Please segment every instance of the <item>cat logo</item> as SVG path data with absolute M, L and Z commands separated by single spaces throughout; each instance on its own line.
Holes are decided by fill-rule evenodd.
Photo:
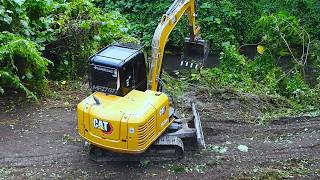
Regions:
M 107 122 L 97 119 L 93 119 L 93 124 L 94 128 L 102 130 L 103 133 L 106 134 L 111 134 L 113 130 L 113 128 L 111 124 L 112 123 Z

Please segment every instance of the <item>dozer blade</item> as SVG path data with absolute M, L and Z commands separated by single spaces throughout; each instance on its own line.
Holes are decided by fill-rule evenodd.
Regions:
M 191 103 L 193 115 L 192 117 L 180 119 L 176 119 L 174 123 L 168 128 L 177 131 L 169 133 L 167 135 L 180 138 L 185 140 L 188 139 L 193 140 L 195 139 L 197 143 L 199 149 L 204 149 L 207 147 L 206 146 L 204 138 L 203 131 L 201 123 L 199 114 L 194 103 Z
M 194 124 L 196 131 L 196 137 L 198 145 L 198 147 L 203 148 L 201 149 L 205 149 L 206 147 L 206 146 L 204 138 L 203 131 L 201 123 L 200 118 L 198 111 L 197 111 L 194 103 L 192 103 L 192 108 L 194 119 Z
M 194 69 L 200 68 L 204 66 L 207 60 L 209 52 L 209 46 L 208 42 L 202 39 L 198 39 L 193 41 L 190 40 L 190 38 L 185 38 L 184 49 L 181 59 L 181 61 L 180 66 L 188 68 L 196 68 Z

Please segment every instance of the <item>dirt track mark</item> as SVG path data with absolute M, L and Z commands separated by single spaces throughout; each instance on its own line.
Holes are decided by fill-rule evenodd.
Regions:
M 320 158 L 320 118 L 306 118 L 302 117 L 300 121 L 296 119 L 284 119 L 270 124 L 266 126 L 261 126 L 242 123 L 239 124 L 234 121 L 204 121 L 203 124 L 205 126 L 204 130 L 207 135 L 206 142 L 223 147 L 228 147 L 228 151 L 223 155 L 234 161 L 244 163 L 249 163 L 251 167 L 254 164 L 264 163 L 273 160 L 284 160 L 293 158 L 297 159 L 304 158 L 309 158 L 319 160 Z M 241 152 L 236 148 L 238 144 L 243 144 L 249 146 L 249 151 L 246 153 Z
M 258 165 L 281 160 L 305 158 L 309 159 L 320 160 L 320 118 L 296 118 L 282 119 L 265 126 L 262 126 L 246 123 L 245 117 L 239 115 L 239 103 L 235 101 L 229 109 L 227 102 L 223 102 L 225 107 L 214 104 L 209 105 L 223 107 L 224 114 L 220 114 L 220 110 L 207 112 L 201 112 L 206 141 L 209 144 L 228 148 L 227 152 L 221 154 L 210 151 L 201 153 L 192 148 L 187 148 L 186 156 L 183 160 L 176 162 L 152 163 L 142 167 L 140 163 L 132 164 L 128 163 L 96 164 L 89 160 L 87 152 L 81 142 L 67 142 L 63 139 L 66 135 L 74 139 L 80 138 L 77 133 L 76 126 L 76 113 L 74 109 L 40 107 L 36 108 L 32 107 L 22 108 L 12 112 L 0 114 L 1 121 L 0 130 L 0 168 L 15 167 L 15 176 L 29 177 L 23 174 L 30 171 L 34 172 L 46 168 L 45 173 L 55 173 L 64 178 L 75 178 L 94 179 L 98 177 L 105 178 L 126 179 L 130 178 L 145 179 L 153 178 L 172 179 L 178 177 L 182 179 L 194 178 L 199 179 L 220 179 L 227 178 L 239 171 L 246 170 Z M 210 164 L 212 160 L 216 162 L 209 166 L 205 173 L 193 172 L 176 174 L 168 171 L 168 165 L 177 163 L 192 167 L 203 164 Z M 236 147 L 241 144 L 249 147 L 248 152 L 241 152 Z M 35 174 L 36 178 L 46 177 L 42 174 Z M 251 109 L 243 107 L 246 112 Z

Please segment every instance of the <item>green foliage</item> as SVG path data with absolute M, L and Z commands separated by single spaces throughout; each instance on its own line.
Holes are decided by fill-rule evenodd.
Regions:
M 287 159 L 289 160 L 281 161 L 276 161 L 271 164 L 267 164 L 260 167 L 260 166 L 254 168 L 254 169 L 243 172 L 237 175 L 232 177 L 232 179 L 251 179 L 255 180 L 274 179 L 287 179 L 291 178 L 302 179 L 303 177 L 307 177 L 312 172 L 311 170 L 312 164 L 312 160 L 304 159 Z
M 262 12 L 262 13 L 269 14 L 276 14 L 279 12 L 283 12 L 289 14 L 289 15 L 297 17 L 302 25 L 305 27 L 306 31 L 310 33 L 313 36 L 319 36 L 319 31 L 318 31 L 320 24 L 320 17 L 317 15 L 320 10 L 320 2 L 317 0 L 288 0 L 280 1 L 272 0 L 271 2 L 266 0 L 264 0 L 259 3 L 261 7 L 260 8 Z
M 12 172 L 12 168 L 0 168 L 0 179 L 8 179 L 10 176 Z
M 99 6 L 102 7 L 107 11 L 114 10 L 120 10 L 121 13 L 126 14 L 126 18 L 130 21 L 130 26 L 128 29 L 128 33 L 134 37 L 140 39 L 143 45 L 150 48 L 152 37 L 157 25 L 160 20 L 162 16 L 170 6 L 172 2 L 167 0 L 162 0 L 155 2 L 148 2 L 141 0 L 98 0 L 94 2 Z M 184 28 L 178 28 L 172 33 L 175 34 L 174 38 L 171 42 L 176 45 L 183 42 L 181 41 L 175 41 L 177 36 L 181 35 L 181 33 L 185 32 Z
M 50 70 L 53 72 L 50 77 L 56 79 L 74 79 L 80 76 L 87 74 L 86 68 L 88 63 L 87 62 L 88 57 L 96 52 L 100 48 L 107 45 L 116 40 L 127 37 L 126 33 L 127 29 L 125 25 L 129 22 L 117 11 L 104 12 L 89 1 L 85 0 L 79 1 L 72 1 L 63 5 L 63 13 L 59 13 L 59 18 L 55 21 L 59 24 L 61 32 L 56 40 L 48 46 L 46 52 L 49 59 L 53 59 L 55 66 Z M 63 47 L 59 45 L 63 43 Z
M 291 16 L 285 13 L 281 13 L 262 16 L 258 21 L 257 25 L 257 29 L 261 32 L 263 36 L 262 43 L 266 45 L 270 51 L 274 54 L 278 54 L 280 56 L 293 56 L 296 63 L 303 66 L 304 59 L 299 59 L 295 57 L 300 53 L 300 47 L 303 47 L 303 54 L 308 53 L 307 44 L 310 39 L 309 35 L 305 29 L 300 25 L 298 20 L 295 16 Z M 291 46 L 297 46 L 295 48 Z
M 236 43 L 241 40 L 241 36 L 238 40 L 235 34 L 242 30 L 240 12 L 236 7 L 236 4 L 226 0 L 224 1 L 200 1 L 198 12 L 199 12 L 199 23 L 202 28 L 202 35 L 205 39 L 209 40 L 212 45 L 211 47 L 215 50 L 220 49 L 222 42 L 229 41 L 233 43 Z M 162 16 L 173 2 L 168 0 L 163 0 L 155 2 L 148 2 L 140 0 L 139 1 L 129 0 L 129 1 L 121 0 L 117 1 L 113 0 L 98 0 L 96 4 L 109 10 L 120 10 L 121 13 L 127 14 L 127 18 L 129 19 L 131 26 L 129 33 L 142 41 L 143 45 L 150 48 L 150 46 L 154 31 Z M 185 37 L 189 36 L 189 32 L 187 18 L 183 17 L 172 33 L 170 37 L 169 45 L 181 47 Z
M 320 2 L 316 0 L 288 0 L 282 1 L 270 0 L 260 0 L 256 1 L 248 0 L 224 0 L 220 1 L 214 0 L 201 0 L 198 6 L 198 21 L 201 27 L 201 33 L 203 38 L 210 41 L 212 50 L 219 51 L 223 49 L 222 43 L 227 41 L 233 44 L 250 44 L 259 42 L 262 36 L 260 31 L 256 27 L 256 23 L 262 15 L 282 12 L 297 17 L 310 35 L 319 37 L 320 16 L 317 15 L 320 10 Z M 121 13 L 126 14 L 131 26 L 128 32 L 135 37 L 141 40 L 144 45 L 150 47 L 151 40 L 155 29 L 160 19 L 172 2 L 168 0 L 154 1 L 146 1 L 140 0 L 136 1 L 132 0 L 96 0 L 95 4 L 108 10 L 119 10 Z M 180 22 L 170 37 L 169 45 L 173 45 L 181 47 L 184 37 L 188 36 L 188 30 L 186 18 L 183 18 L 182 22 Z
M 174 90 L 168 92 L 175 94 L 182 91 L 192 84 L 197 83 L 197 87 L 201 86 L 209 88 L 231 88 L 239 91 L 261 95 L 270 95 L 277 97 L 285 98 L 289 104 L 276 111 L 273 110 L 273 113 L 279 113 L 286 112 L 286 114 L 298 114 L 304 112 L 315 112 L 320 110 L 320 91 L 318 87 L 312 88 L 304 79 L 299 67 L 293 66 L 292 71 L 288 72 L 284 69 L 278 66 L 276 60 L 270 52 L 267 52 L 262 55 L 257 56 L 252 60 L 240 54 L 239 53 L 235 46 L 228 43 L 223 44 L 224 49 L 220 55 L 220 62 L 218 66 L 219 67 L 203 69 L 199 71 L 188 72 L 180 74 L 177 81 L 169 83 L 167 89 Z M 165 77 L 165 82 L 168 82 L 170 78 Z M 288 111 L 287 107 L 292 107 L 293 110 Z M 184 87 L 181 89 L 178 87 Z
M 45 93 L 47 86 L 47 82 L 45 77 L 48 73 L 47 68 L 49 59 L 54 63 L 49 68 L 50 72 L 49 77 L 55 79 L 76 79 L 82 77 L 86 74 L 87 61 L 88 57 L 94 53 L 100 48 L 109 44 L 115 40 L 123 38 L 127 40 L 134 40 L 126 35 L 128 22 L 119 12 L 115 11 L 105 12 L 98 8 L 88 0 L 74 1 L 48 0 L 0 0 L 0 23 L 1 39 L 0 37 L 1 71 L 0 92 L 2 93 L 7 89 L 16 88 L 35 98 L 35 93 Z M 43 55 L 39 51 L 43 51 Z
M 249 75 L 245 68 L 249 62 L 248 61 L 244 56 L 239 54 L 237 51 L 235 46 L 228 43 L 224 44 L 224 51 L 220 53 L 220 63 L 218 68 L 214 68 L 212 72 L 214 77 L 219 77 L 217 84 L 224 86 L 227 86 L 236 87 L 243 90 L 244 91 L 248 91 L 248 90 L 253 88 L 252 85 L 252 79 Z
M 312 72 L 314 73 L 315 80 L 313 84 L 317 86 L 317 89 L 320 89 L 320 40 L 313 40 L 310 46 L 310 60 L 309 64 L 310 64 L 312 68 Z
M 53 13 L 56 9 L 57 2 L 50 1 L 44 0 L 24 0 L 20 1 L 10 0 L 1 0 L 0 11 L 0 27 L 0 31 L 6 31 L 19 34 L 23 36 L 31 39 L 40 45 L 46 41 L 50 41 L 55 40 L 55 36 L 56 32 L 54 30 L 50 25 L 53 23 L 54 19 L 51 13 Z
M 200 73 L 201 77 L 206 79 L 206 83 L 209 82 L 211 86 L 227 87 L 231 87 L 246 92 L 252 92 L 270 94 L 274 94 L 279 90 L 277 82 L 278 77 L 283 74 L 282 70 L 276 66 L 275 62 L 270 55 L 257 56 L 254 60 L 250 60 L 244 56 L 239 54 L 235 46 L 225 42 L 223 52 L 221 52 L 220 57 L 220 63 L 218 67 L 206 70 L 202 70 Z
M 316 72 L 319 72 L 319 64 L 317 52 L 320 50 L 317 41 L 313 41 L 310 36 L 305 27 L 301 25 L 299 21 L 295 16 L 291 16 L 286 13 L 281 12 L 277 14 L 265 15 L 260 18 L 258 22 L 258 28 L 262 33 L 264 38 L 262 42 L 271 54 L 278 56 L 279 61 L 283 61 L 285 58 L 292 62 L 291 69 L 287 70 L 286 74 L 282 75 L 281 77 L 277 77 L 277 81 L 279 85 L 277 92 L 282 95 L 291 99 L 294 106 L 298 109 L 305 109 L 314 110 L 319 104 L 319 90 L 311 88 L 314 83 L 308 83 L 306 69 L 311 65 Z M 311 52 L 310 50 L 310 46 L 312 46 Z M 310 75 L 314 77 L 314 74 Z
M 47 70 L 47 66 L 50 62 L 50 61 L 42 57 L 40 52 L 36 49 L 36 44 L 19 36 L 6 32 L 2 32 L 0 35 L 0 86 L 1 86 L 0 90 L 3 94 L 4 89 L 14 88 L 19 89 L 26 93 L 28 97 L 32 97 L 35 98 L 35 95 L 28 89 L 34 90 L 38 92 L 44 92 L 47 87 L 47 81 L 45 77 Z
M 182 93 L 188 85 L 199 81 L 203 86 L 212 87 L 229 87 L 246 92 L 258 93 L 277 95 L 288 98 L 294 107 L 301 109 L 317 109 L 319 104 L 320 78 L 320 44 L 319 40 L 320 18 L 319 14 L 320 4 L 319 0 L 286 0 L 282 1 L 270 0 L 260 0 L 256 1 L 246 0 L 201 0 L 198 6 L 198 22 L 201 27 L 201 36 L 210 42 L 212 52 L 220 52 L 220 63 L 217 67 L 180 75 L 178 85 L 171 82 L 165 73 L 164 76 L 167 83 L 171 84 L 167 90 L 174 92 Z M 171 4 L 172 0 L 147 1 L 139 0 L 7 0 L 0 0 L 0 93 L 14 89 L 20 89 L 29 96 L 35 97 L 35 94 L 44 92 L 46 88 L 46 76 L 52 79 L 59 80 L 77 79 L 87 74 L 87 59 L 99 49 L 116 40 L 140 42 L 148 48 L 150 48 L 153 33 L 162 16 Z M 183 17 L 181 21 L 170 36 L 169 46 L 182 47 L 184 37 L 188 36 L 187 18 Z M 267 50 L 261 55 L 257 55 L 253 60 L 239 54 L 239 46 L 244 44 L 260 44 Z M 310 66 L 315 78 L 310 81 L 307 72 Z M 289 68 L 283 68 L 279 64 L 288 60 Z M 53 62 L 48 71 L 49 60 Z
M 243 27 L 243 21 L 241 17 L 242 12 L 238 9 L 236 4 L 230 1 L 223 0 L 221 1 L 205 1 L 200 5 L 198 10 L 199 16 L 199 23 L 202 29 L 202 36 L 211 43 L 211 45 L 214 50 L 218 50 L 223 48 L 223 42 L 229 42 L 232 44 L 239 44 L 243 38 L 240 34 L 244 31 Z

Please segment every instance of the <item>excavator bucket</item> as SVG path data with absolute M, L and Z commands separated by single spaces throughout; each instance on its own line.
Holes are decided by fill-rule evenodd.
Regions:
M 190 40 L 190 38 L 185 38 L 185 42 L 184 49 L 181 60 L 180 66 L 190 68 L 196 68 L 194 69 L 200 68 L 204 66 L 207 60 L 209 52 L 209 46 L 208 42 L 202 39 L 198 39 L 193 41 Z

